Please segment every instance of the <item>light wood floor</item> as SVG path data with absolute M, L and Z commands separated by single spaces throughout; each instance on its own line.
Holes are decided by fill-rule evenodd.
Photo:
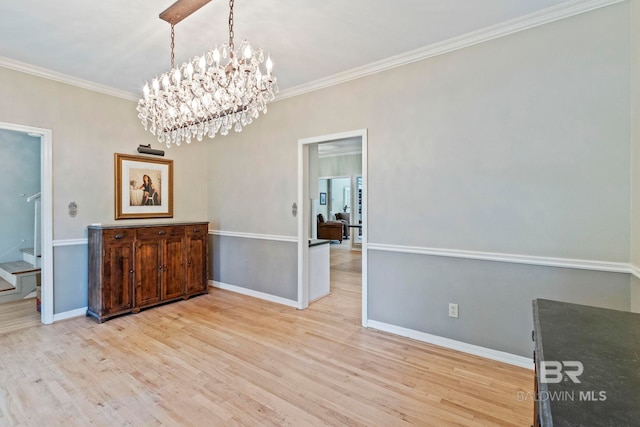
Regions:
M 32 327 L 40 324 L 41 315 L 37 310 L 35 297 L 21 300 L 10 302 L 0 304 L 0 335 L 6 333 L 20 330 L 26 328 Z M 2 357 L 1 350 L 0 351 L 0 358 Z
M 216 289 L 207 295 L 117 318 L 101 324 L 84 317 L 32 327 L 0 335 L 0 425 L 95 426 L 192 426 L 271 425 L 310 426 L 314 425 L 387 426 L 407 425 L 444 426 L 531 425 L 532 403 L 517 400 L 517 391 L 532 391 L 533 372 L 388 334 L 360 327 L 360 292 L 358 279 L 359 252 L 332 256 L 332 294 L 303 311 Z

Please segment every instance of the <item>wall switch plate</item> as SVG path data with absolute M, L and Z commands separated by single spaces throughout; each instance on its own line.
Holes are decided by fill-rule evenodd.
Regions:
M 458 304 L 454 303 L 449 303 L 449 317 L 456 318 L 458 318 Z

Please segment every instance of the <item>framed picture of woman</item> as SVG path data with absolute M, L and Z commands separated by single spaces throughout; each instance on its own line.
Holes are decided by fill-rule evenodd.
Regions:
M 169 218 L 173 217 L 173 160 L 160 159 L 116 153 L 115 157 L 115 219 Z

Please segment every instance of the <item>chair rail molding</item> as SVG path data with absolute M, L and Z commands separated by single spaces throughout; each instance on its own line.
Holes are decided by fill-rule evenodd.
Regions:
M 88 243 L 88 239 L 86 238 L 81 238 L 77 239 L 58 239 L 53 241 L 53 246 L 55 247 L 70 246 L 87 245 Z
M 269 234 L 262 234 L 241 232 L 237 232 L 218 230 L 209 230 L 209 235 L 214 235 L 226 237 L 233 237 L 249 239 L 254 239 L 276 241 L 296 243 L 297 241 L 297 237 L 293 236 L 271 235 Z
M 538 266 L 556 267 L 608 272 L 633 274 L 640 278 L 640 269 L 628 263 L 562 258 L 488 252 L 437 248 L 393 245 L 373 243 L 369 243 L 368 249 L 372 250 L 425 255 L 501 262 L 533 265 Z

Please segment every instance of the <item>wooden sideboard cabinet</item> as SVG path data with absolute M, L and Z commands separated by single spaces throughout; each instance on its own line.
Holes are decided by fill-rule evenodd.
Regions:
M 100 322 L 115 316 L 140 310 L 155 305 L 206 293 L 208 289 L 208 222 L 194 222 L 193 223 L 163 224 L 136 226 L 109 226 L 93 225 L 88 227 L 88 306 L 87 315 L 93 316 Z

